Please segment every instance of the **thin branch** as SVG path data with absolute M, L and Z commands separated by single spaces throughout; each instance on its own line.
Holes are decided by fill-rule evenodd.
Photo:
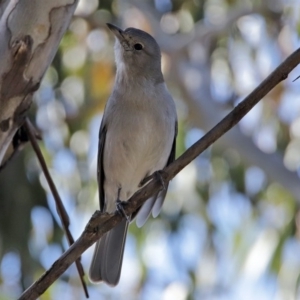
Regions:
M 253 107 L 275 87 L 279 83 L 287 78 L 289 73 L 300 63 L 300 48 L 294 52 L 278 67 L 255 89 L 241 102 L 224 118 L 204 136 L 193 145 L 174 162 L 164 169 L 169 175 L 168 179 L 170 180 L 178 173 L 201 153 L 228 131 L 240 121 Z
M 163 179 L 167 182 L 173 178 L 186 166 L 200 154 L 240 121 L 249 111 L 281 81 L 286 79 L 288 75 L 300 62 L 300 48 L 293 53 L 278 67 L 248 96 L 221 121 L 202 138 L 191 147 L 175 161 L 163 170 L 162 175 Z M 108 214 L 97 211 L 91 218 L 82 234 L 76 242 L 53 264 L 51 268 L 47 271 L 21 295 L 20 300 L 36 299 L 64 272 L 80 255 L 108 231 L 121 221 L 122 217 L 118 214 Z M 154 178 L 150 183 L 135 193 L 127 203 L 124 209 L 126 214 L 129 215 L 145 202 L 148 198 L 163 188 L 160 180 Z
M 33 126 L 28 118 L 26 118 L 24 125 L 27 134 L 33 148 L 40 163 L 41 167 L 49 186 L 55 200 L 57 212 L 59 216 L 68 241 L 70 247 L 74 243 L 74 239 L 69 229 L 70 222 L 69 217 L 67 213 L 54 183 L 51 176 L 44 158 L 37 141 L 36 136 L 34 132 Z M 89 296 L 86 284 L 84 280 L 84 271 L 81 262 L 81 258 L 76 259 L 76 265 L 86 298 L 89 298 Z
M 255 144 L 252 138 L 244 134 L 238 126 L 234 126 L 225 136 L 218 140 L 218 145 L 223 149 L 232 148 L 238 152 L 243 162 L 247 165 L 253 165 L 258 166 L 263 170 L 267 177 L 269 182 L 278 182 L 295 197 L 295 198 L 300 204 L 300 192 L 299 177 L 297 173 L 289 170 L 285 167 L 282 154 L 278 152 L 270 153 L 266 153 L 260 150 Z M 203 85 L 195 90 L 189 90 L 184 81 L 184 75 L 183 68 L 177 64 L 177 67 L 171 72 L 173 81 L 175 81 L 188 108 L 189 112 L 189 119 L 193 124 L 193 125 L 206 131 L 210 129 L 219 119 L 224 116 L 225 108 L 223 107 L 215 101 L 210 92 L 210 84 L 205 81 L 210 81 L 207 75 L 201 84 Z M 198 95 L 201 90 L 201 96 Z

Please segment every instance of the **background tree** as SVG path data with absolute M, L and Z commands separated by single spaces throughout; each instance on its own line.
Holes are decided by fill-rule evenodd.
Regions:
M 110 22 L 126 27 L 135 26 L 152 33 L 160 44 L 163 52 L 163 68 L 167 83 L 176 101 L 180 120 L 179 126 L 178 155 L 215 124 L 260 82 L 289 54 L 298 46 L 297 23 L 299 4 L 288 4 L 283 1 L 267 1 L 255 2 L 215 0 L 199 1 L 100 1 L 80 1 L 74 18 L 54 60 L 36 94 L 30 116 L 43 135 L 43 151 L 71 219 L 71 229 L 75 237 L 79 235 L 93 211 L 98 207 L 96 176 L 97 135 L 103 109 L 112 86 L 114 73 L 113 39 L 104 24 Z M 140 231 L 132 224 L 126 247 L 123 271 L 119 287 L 112 289 L 104 285 L 89 285 L 92 300 L 101 294 L 103 298 L 180 299 L 244 299 L 256 297 L 260 299 L 296 299 L 298 291 L 299 265 L 298 215 L 299 181 L 297 173 L 299 165 L 299 83 L 291 81 L 299 75 L 299 69 L 294 71 L 288 80 L 281 84 L 260 103 L 232 130 L 178 175 L 173 181 L 162 213 L 158 219 L 151 219 Z M 28 147 L 1 172 L 0 191 L 1 284 L 0 289 L 1 297 L 15 297 L 58 257 L 67 246 L 50 192 L 33 151 Z M 79 299 L 84 297 L 75 268 L 70 269 L 43 297 Z M 83 257 L 84 266 L 87 271 L 90 261 L 91 251 L 87 251 Z

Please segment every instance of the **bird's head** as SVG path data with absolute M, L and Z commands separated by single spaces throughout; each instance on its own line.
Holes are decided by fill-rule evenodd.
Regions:
M 156 81 L 163 81 L 161 70 L 161 51 L 155 39 L 149 34 L 141 30 L 134 28 L 128 28 L 123 30 L 114 25 L 108 23 L 107 25 L 116 37 L 115 51 L 117 70 L 135 78 L 142 77 Z

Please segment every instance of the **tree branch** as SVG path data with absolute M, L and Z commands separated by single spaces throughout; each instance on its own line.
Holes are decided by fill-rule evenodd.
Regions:
M 269 181 L 275 181 L 279 183 L 286 189 L 300 202 L 300 191 L 299 178 L 298 174 L 287 169 L 284 164 L 283 157 L 280 153 L 265 153 L 258 148 L 250 137 L 242 133 L 239 127 L 234 127 L 231 131 L 218 140 L 218 144 L 224 149 L 231 148 L 236 149 L 242 159 L 242 161 L 248 165 L 255 165 L 260 167 L 266 175 Z M 173 70 L 170 72 L 173 80 L 177 83 L 183 98 L 188 107 L 190 113 L 189 118 L 194 126 L 206 131 L 214 125 L 225 113 L 225 109 L 215 101 L 211 94 L 210 88 L 211 84 L 210 79 L 210 74 L 208 74 L 206 67 L 201 68 L 201 72 L 203 80 L 198 89 L 190 91 L 184 82 L 185 69 L 189 63 L 184 63 L 174 58 L 172 61 L 178 62 L 172 65 Z
M 250 110 L 280 82 L 286 79 L 288 75 L 300 62 L 300 48 L 293 53 L 278 67 L 250 94 L 239 104 L 220 122 L 176 160 L 162 171 L 162 178 L 167 182 L 174 178 L 178 173 L 201 153 L 240 121 Z M 35 299 L 45 292 L 45 291 L 79 256 L 102 236 L 120 222 L 122 218 L 118 213 L 112 214 L 100 213 L 98 210 L 92 217 L 78 240 L 53 264 L 51 268 L 47 271 L 21 295 L 20 300 Z M 160 180 L 154 178 L 150 183 L 135 193 L 127 203 L 124 209 L 126 214 L 130 215 L 150 197 L 163 188 Z
M 52 179 L 45 160 L 38 144 L 34 131 L 33 126 L 28 118 L 26 118 L 24 125 L 23 125 L 33 148 L 39 161 L 45 177 L 53 196 L 56 205 L 56 209 L 62 224 L 63 229 L 66 235 L 69 246 L 70 246 L 74 243 L 74 239 L 69 229 L 70 222 L 69 217 L 61 199 L 54 182 Z M 84 271 L 81 262 L 81 256 L 75 262 L 79 275 L 80 279 L 86 298 L 89 298 L 89 295 L 86 284 L 84 280 Z

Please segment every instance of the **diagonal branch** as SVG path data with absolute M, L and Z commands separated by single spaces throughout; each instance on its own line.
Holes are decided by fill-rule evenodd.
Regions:
M 175 161 L 163 170 L 162 176 L 165 181 L 169 181 L 201 153 L 234 126 L 266 95 L 280 82 L 286 79 L 288 75 L 300 62 L 300 48 L 293 53 L 278 67 L 250 94 L 213 128 Z M 93 215 L 79 239 L 53 264 L 51 268 L 47 271 L 20 296 L 20 300 L 35 299 L 45 292 L 48 287 L 87 249 L 108 231 L 121 221 L 122 217 L 118 213 L 112 214 L 101 213 L 98 211 Z M 129 215 L 145 202 L 148 198 L 162 189 L 162 184 L 158 179 L 154 179 L 131 197 L 124 209 L 126 214 Z
M 51 176 L 44 158 L 39 146 L 36 138 L 34 133 L 33 126 L 28 118 L 25 119 L 24 126 L 29 139 L 39 161 L 45 177 L 55 200 L 56 208 L 68 241 L 70 247 L 74 243 L 74 239 L 69 229 L 70 222 L 69 217 L 61 199 L 53 180 Z M 83 277 L 84 277 L 84 271 L 81 262 L 81 257 L 75 260 L 76 265 L 86 298 L 89 298 L 87 287 Z
M 239 127 L 236 126 L 220 139 L 218 140 L 218 144 L 222 149 L 233 148 L 238 152 L 243 162 L 244 163 L 249 166 L 253 165 L 258 166 L 263 170 L 267 177 L 269 182 L 275 181 L 279 183 L 294 196 L 297 201 L 300 202 L 300 192 L 299 177 L 297 173 L 289 170 L 285 167 L 282 154 L 277 152 L 273 153 L 266 153 L 260 150 L 255 144 L 252 138 L 244 134 Z M 184 72 L 178 65 L 172 73 L 184 100 L 187 105 L 189 112 L 189 119 L 193 124 L 195 126 L 204 130 L 208 130 L 224 115 L 225 109 L 214 100 L 210 92 L 210 84 L 205 82 L 210 79 L 206 76 L 202 83 L 202 86 L 192 91 L 188 89 L 184 82 Z M 199 90 L 202 93 L 199 95 Z

